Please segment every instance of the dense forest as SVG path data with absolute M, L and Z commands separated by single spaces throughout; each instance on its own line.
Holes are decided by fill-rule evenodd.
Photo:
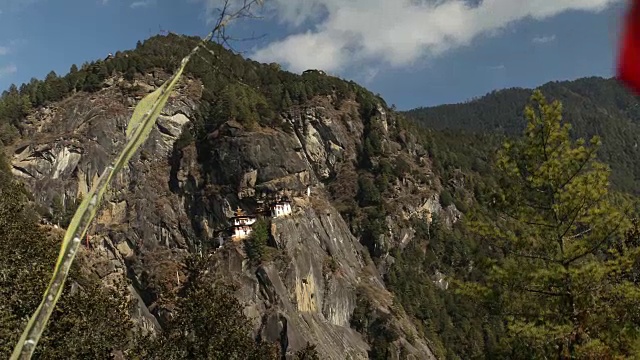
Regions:
M 186 74 L 202 81 L 204 88 L 200 113 L 202 122 L 196 125 L 197 134 L 202 135 L 215 129 L 222 119 L 234 118 L 248 127 L 258 124 L 276 126 L 280 125 L 277 114 L 290 106 L 302 103 L 318 95 L 333 95 L 336 99 L 336 108 L 350 94 L 358 93 L 369 99 L 371 108 L 373 101 L 384 103 L 382 99 L 353 82 L 346 82 L 334 77 L 324 76 L 317 72 L 311 72 L 301 76 L 281 70 L 278 64 L 262 64 L 245 59 L 214 43 L 209 43 L 207 49 L 199 53 L 188 65 Z M 180 61 L 199 42 L 199 38 L 170 34 L 166 36 L 156 36 L 138 44 L 135 50 L 116 52 L 114 56 L 79 66 L 72 65 L 68 74 L 61 76 L 52 71 L 42 80 L 33 79 L 28 83 L 17 86 L 13 85 L 0 96 L 0 142 L 9 143 L 20 133 L 23 121 L 31 109 L 58 101 L 77 91 L 95 92 L 106 86 L 105 81 L 116 74 L 130 80 L 143 75 L 160 71 L 171 73 L 177 68 Z
M 615 79 L 607 79 L 593 77 L 569 81 L 555 81 L 543 85 L 539 88 L 547 97 L 562 101 L 564 117 L 571 123 L 573 129 L 572 136 L 588 138 L 597 135 L 602 138 L 603 144 L 598 153 L 599 158 L 613 168 L 612 180 L 617 189 L 636 194 L 640 194 L 640 151 L 637 140 L 640 136 L 640 99 L 629 92 Z M 521 133 L 525 126 L 523 110 L 533 90 L 518 88 L 511 88 L 492 92 L 478 99 L 465 103 L 415 109 L 404 113 L 410 118 L 431 129 L 461 131 L 469 133 L 516 135 Z M 481 150 L 486 148 L 481 142 L 475 142 L 468 144 Z
M 534 92 L 522 110 L 523 122 L 516 122 L 517 127 L 525 128 L 522 137 L 513 135 L 494 150 L 486 169 L 473 163 L 473 152 L 486 155 L 498 138 L 490 135 L 461 135 L 460 139 L 478 136 L 493 138 L 485 143 L 471 142 L 446 147 L 446 133 L 431 139 L 460 161 L 458 169 L 470 175 L 482 173 L 481 180 L 485 187 L 475 192 L 476 200 L 463 220 L 452 229 L 441 228 L 437 217 L 431 227 L 416 223 L 418 241 L 394 253 L 395 261 L 385 279 L 405 310 L 423 325 L 422 330 L 434 343 L 436 354 L 449 359 L 494 358 L 524 359 L 549 358 L 575 359 L 634 358 L 638 356 L 638 320 L 634 312 L 625 310 L 638 307 L 638 233 L 636 219 L 635 197 L 609 190 L 609 167 L 597 159 L 604 144 L 597 135 L 588 141 L 575 138 L 570 121 L 563 119 L 563 103 L 549 101 L 539 92 Z M 446 272 L 452 282 L 448 291 L 443 291 L 434 281 L 434 270 Z
M 390 256 L 384 281 L 395 296 L 395 306 L 401 307 L 414 321 L 439 358 L 454 359 L 610 358 L 635 355 L 640 317 L 623 310 L 637 308 L 638 233 L 629 199 L 616 191 L 639 192 L 636 138 L 640 135 L 638 102 L 612 80 L 594 78 L 545 84 L 541 89 L 548 98 L 562 101 L 548 104 L 542 95 L 525 89 L 500 90 L 470 103 L 418 109 L 400 115 L 389 110 L 382 99 L 354 83 L 313 72 L 300 76 L 281 70 L 277 64 L 262 64 L 241 58 L 213 43 L 187 67 L 187 75 L 202 80 L 204 91 L 195 126 L 181 137 L 177 147 L 193 144 L 204 150 L 208 145 L 206 135 L 231 118 L 250 129 L 261 126 L 288 128 L 279 115 L 282 111 L 320 95 L 331 95 L 337 109 L 346 98 L 359 103 L 358 113 L 349 115 L 363 120 L 364 131 L 355 174 L 329 179 L 326 184 L 333 201 L 378 266 Z M 188 260 L 190 278 L 175 301 L 178 316 L 169 323 L 161 336 L 151 339 L 140 333 L 127 315 L 131 302 L 123 289 L 104 289 L 98 280 L 82 271 L 82 255 L 36 355 L 40 358 L 106 358 L 116 350 L 134 358 L 228 358 L 279 359 L 278 347 L 249 337 L 249 323 L 227 285 L 206 272 L 207 263 L 195 257 Z M 56 255 L 60 234 L 42 227 L 28 193 L 11 176 L 6 162 L 0 157 L 0 290 L 8 301 L 0 303 L 0 353 L 9 354 L 18 334 L 14 331 L 36 307 Z M 36 108 L 59 101 L 76 92 L 97 92 L 115 75 L 132 81 L 153 72 L 170 74 L 199 39 L 171 35 L 153 37 L 130 51 L 118 52 L 111 58 L 72 67 L 64 77 L 51 72 L 46 78 L 10 88 L 0 96 L 0 146 L 19 138 L 26 117 Z M 408 133 L 424 150 L 436 173 L 444 186 L 439 195 L 441 206 L 455 205 L 466 217 L 449 229 L 435 216 L 431 224 L 418 220 L 406 225 L 416 229 L 415 240 L 403 249 L 393 248 L 383 240 L 386 217 L 396 211 L 388 201 L 393 185 L 409 177 L 429 182 L 415 159 L 407 155 Z M 370 358 L 388 359 L 395 336 L 384 314 L 377 314 L 366 299 L 358 298 L 351 324 L 371 344 Z M 261 223 L 245 249 L 251 261 L 261 262 L 267 251 L 267 226 Z M 392 133 L 384 135 L 377 118 L 379 104 L 396 124 Z M 64 225 L 70 214 L 61 206 L 52 206 L 47 217 Z M 435 282 L 438 272 L 447 274 L 450 286 L 445 290 Z M 301 359 L 319 358 L 312 346 L 295 356 Z M 384 136 L 400 143 L 404 152 L 390 150 Z M 229 336 L 212 338 L 210 334 L 223 326 Z M 609 170 L 603 163 L 609 164 L 615 191 L 608 191 Z M 549 153 L 544 144 L 548 140 L 556 145 Z M 590 138 L 601 135 L 589 143 L 576 138 Z

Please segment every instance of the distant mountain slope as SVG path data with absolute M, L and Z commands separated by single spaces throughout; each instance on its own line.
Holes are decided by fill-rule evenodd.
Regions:
M 573 81 L 549 82 L 540 87 L 547 98 L 562 101 L 564 108 L 564 119 L 572 124 L 575 136 L 589 138 L 594 135 L 599 135 L 603 142 L 599 157 L 611 166 L 613 173 L 613 182 L 619 189 L 640 194 L 640 150 L 637 145 L 640 134 L 640 110 L 639 99 L 631 94 L 614 79 L 591 77 Z M 405 112 L 408 117 L 415 120 L 421 124 L 434 129 L 463 130 L 470 132 L 514 134 L 519 134 L 524 127 L 523 110 L 532 90 L 520 88 L 512 88 L 493 92 L 471 102 L 425 108 L 419 108 Z

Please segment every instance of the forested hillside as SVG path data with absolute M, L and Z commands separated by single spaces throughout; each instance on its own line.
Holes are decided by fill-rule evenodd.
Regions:
M 539 88 L 548 97 L 562 102 L 565 119 L 572 124 L 574 138 L 580 137 L 589 138 L 594 135 L 599 135 L 603 141 L 603 145 L 599 152 L 600 159 L 610 165 L 613 171 L 612 180 L 617 188 L 636 194 L 640 193 L 640 149 L 637 142 L 640 137 L 640 99 L 633 95 L 615 80 L 592 77 L 573 81 L 551 82 L 543 85 Z M 429 128 L 488 134 L 500 133 L 511 135 L 520 134 L 524 128 L 523 109 L 533 90 L 513 88 L 496 91 L 466 103 L 414 109 L 404 114 Z M 479 149 L 486 149 L 482 143 L 471 143 Z
M 349 92 L 363 92 L 373 99 L 373 95 L 357 84 L 311 72 L 302 77 L 282 70 L 278 64 L 262 64 L 245 59 L 214 43 L 209 43 L 206 55 L 200 54 L 189 63 L 185 73 L 202 81 L 202 102 L 199 110 L 200 118 L 208 120 L 197 124 L 199 134 L 211 131 L 221 124 L 222 119 L 233 118 L 250 127 L 258 124 L 278 126 L 282 124 L 278 116 L 279 112 L 292 106 L 303 103 L 318 95 L 335 95 L 338 108 Z M 17 86 L 13 85 L 0 97 L 0 142 L 9 143 L 20 135 L 26 117 L 32 110 L 61 100 L 77 92 L 95 93 L 112 85 L 113 77 L 117 74 L 129 82 L 145 74 L 158 75 L 155 81 L 159 83 L 162 73 L 173 73 L 180 61 L 198 42 L 199 38 L 170 34 L 166 36 L 156 36 L 143 43 L 139 41 L 135 50 L 116 52 L 114 56 L 78 66 L 72 64 L 69 73 L 61 76 L 51 71 L 44 80 L 33 79 L 28 83 Z M 127 89 L 127 95 L 142 94 L 146 91 L 135 85 Z
M 639 321 L 634 312 L 624 315 L 624 308 L 637 308 L 637 233 L 630 197 L 607 191 L 608 171 L 593 154 L 612 167 L 616 188 L 636 192 L 636 124 L 640 119 L 635 100 L 611 80 L 589 79 L 544 85 L 545 96 L 563 101 L 564 109 L 523 88 L 499 91 L 469 103 L 395 113 L 383 100 L 359 85 L 316 72 L 297 75 L 281 70 L 277 64 L 258 64 L 211 43 L 191 64 L 146 143 L 111 188 L 38 354 L 42 358 L 101 358 L 121 354 L 133 358 L 281 358 L 464 359 L 605 358 L 633 355 Z M 108 59 L 71 67 L 70 73 L 12 87 L 0 97 L 0 140 L 8 161 L 0 167 L 0 267 L 3 293 L 11 301 L 0 304 L 0 354 L 8 353 L 26 316 L 35 308 L 57 250 L 60 233 L 83 195 L 124 142 L 124 130 L 133 105 L 165 80 L 198 39 L 170 34 L 152 38 Z M 291 198 L 293 214 L 281 218 L 261 216 L 248 239 L 234 242 L 227 237 L 237 207 L 258 215 L 271 195 Z M 535 139 L 545 133 L 559 146 L 550 153 Z M 569 140 L 599 134 L 603 140 L 586 143 Z M 602 286 L 587 295 L 594 282 Z M 575 133 L 561 126 L 574 124 Z

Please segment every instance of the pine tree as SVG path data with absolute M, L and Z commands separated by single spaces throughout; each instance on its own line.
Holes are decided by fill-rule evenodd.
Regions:
M 267 249 L 269 234 L 269 223 L 262 219 L 257 221 L 252 226 L 252 232 L 249 238 L 245 242 L 245 250 L 249 259 L 255 264 L 259 264 L 264 259 Z
M 506 143 L 497 160 L 501 188 L 494 199 L 495 221 L 479 215 L 469 223 L 470 230 L 497 250 L 497 256 L 487 260 L 488 278 L 483 285 L 467 283 L 464 288 L 485 295 L 507 323 L 509 335 L 505 342 L 511 358 L 608 358 L 639 355 L 634 345 L 638 338 L 640 291 L 629 275 L 633 270 L 634 261 L 640 253 L 637 246 L 625 240 L 625 232 L 629 225 L 622 206 L 608 193 L 609 169 L 594 158 L 601 141 L 595 136 L 587 147 L 584 140 L 571 141 L 569 134 L 570 125 L 562 122 L 562 105 L 558 102 L 548 103 L 540 92 L 536 91 L 531 98 L 533 105 L 526 106 L 525 115 L 528 122 L 523 139 L 516 143 Z
M 282 109 L 286 109 L 290 108 L 293 104 L 291 97 L 288 91 L 286 90 L 285 90 L 282 102 Z
M 65 215 L 65 208 L 62 199 L 59 194 L 55 194 L 52 199 L 51 206 L 51 217 L 53 223 L 59 226 L 63 226 L 64 219 Z
M 101 81 L 97 74 L 93 73 L 89 73 L 86 78 L 83 86 L 83 90 L 89 92 L 94 92 L 99 90 L 101 86 Z
M 48 101 L 54 100 L 59 98 L 59 93 L 58 95 L 57 90 L 54 85 L 58 77 L 56 73 L 54 71 L 50 71 L 47 75 L 44 81 L 45 97 Z
M 245 307 L 232 295 L 237 289 L 214 275 L 209 269 L 210 264 L 207 259 L 191 257 L 186 263 L 190 276 L 184 287 L 184 296 L 178 299 L 174 310 L 175 314 L 163 328 L 163 332 L 150 341 L 143 338 L 137 341 L 135 348 L 130 351 L 129 358 L 136 359 L 238 359 L 257 360 L 280 360 L 278 344 L 261 341 L 255 341 L 252 337 L 252 324 L 243 312 Z
M 70 68 L 69 74 L 66 77 L 69 90 L 73 92 L 77 91 L 78 86 L 80 77 L 78 73 L 78 69 L 77 65 L 73 64 Z

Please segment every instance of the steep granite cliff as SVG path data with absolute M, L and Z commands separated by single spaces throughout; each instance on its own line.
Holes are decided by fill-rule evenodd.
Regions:
M 406 356 L 418 359 L 434 358 L 429 345 L 385 288 L 381 275 L 390 261 L 389 249 L 407 245 L 414 236 L 409 220 L 419 218 L 430 223 L 432 215 L 440 212 L 448 225 L 461 216 L 453 204 L 443 209 L 438 198 L 442 185 L 433 173 L 428 154 L 382 103 L 375 103 L 368 113 L 363 113 L 363 102 L 354 94 L 313 96 L 274 115 L 270 125 L 250 125 L 231 119 L 221 119 L 197 141 L 191 140 L 201 122 L 204 86 L 199 79 L 191 77 L 182 82 L 162 114 L 148 141 L 112 185 L 103 207 L 86 241 L 87 252 L 94 254 L 93 271 L 107 283 L 111 277 L 128 277 L 132 295 L 139 298 L 137 315 L 149 329 L 159 331 L 172 312 L 172 302 L 187 274 L 181 262 L 190 253 L 214 258 L 213 271 L 239 284 L 237 295 L 246 305 L 246 314 L 253 320 L 256 336 L 280 343 L 282 353 L 290 354 L 312 342 L 324 359 L 367 358 L 372 346 L 371 334 L 354 324 L 354 313 L 361 304 L 369 305 L 371 319 L 383 319 L 391 340 L 391 357 Z M 36 201 L 46 210 L 61 196 L 63 208 L 70 208 L 90 187 L 124 143 L 126 123 L 137 100 L 167 77 L 159 70 L 127 80 L 116 73 L 99 92 L 77 92 L 63 100 L 40 108 L 29 115 L 19 138 L 7 147 L 15 175 L 22 178 L 36 196 Z M 265 217 L 269 224 L 269 256 L 258 263 L 249 260 L 242 241 L 234 242 L 228 236 L 234 209 L 239 207 L 250 213 L 258 213 L 263 200 L 285 195 L 292 199 L 293 214 L 277 218 Z M 378 232 L 367 232 L 368 212 L 355 209 L 375 209 L 366 203 L 354 204 L 368 175 L 363 168 L 382 168 L 384 164 L 401 162 L 408 166 L 385 191 L 387 211 Z M 367 153 L 374 132 L 381 151 Z
M 414 221 L 430 224 L 435 214 L 449 227 L 462 216 L 455 205 L 441 202 L 442 185 L 423 142 L 381 99 L 357 85 L 317 73 L 300 76 L 280 71 L 276 66 L 258 64 L 221 52 L 221 57 L 229 57 L 233 75 L 254 85 L 224 80 L 220 74 L 209 72 L 207 62 L 194 66 L 169 101 L 148 140 L 112 184 L 102 208 L 84 243 L 92 271 L 107 284 L 123 276 L 130 281 L 129 291 L 139 304 L 133 316 L 152 332 L 159 331 L 173 315 L 175 299 L 189 274 L 183 265 L 189 255 L 209 257 L 215 265 L 209 270 L 237 284 L 236 296 L 246 305 L 245 313 L 253 322 L 256 337 L 280 344 L 281 354 L 290 354 L 312 343 L 324 359 L 363 359 L 372 356 L 424 359 L 433 358 L 430 343 L 385 288 L 383 275 L 394 261 L 391 250 L 407 246 L 415 237 Z M 136 102 L 167 79 L 164 51 L 174 45 L 177 56 L 190 46 L 189 39 L 170 35 L 170 43 L 162 37 L 151 39 L 139 49 L 97 64 L 111 73 L 99 84 L 72 91 L 60 101 L 49 102 L 28 113 L 20 128 L 20 135 L 4 147 L 12 161 L 13 173 L 29 186 L 42 210 L 43 219 L 64 227 L 64 216 L 48 216 L 52 213 L 70 213 L 124 143 L 126 123 Z M 244 241 L 230 238 L 234 211 L 239 208 L 267 222 L 267 246 L 259 260 L 253 259 Z M 293 213 L 273 218 L 268 211 L 273 199 L 289 197 Z M 138 73 L 117 69 L 138 60 L 145 70 Z M 203 61 L 222 61 L 214 55 Z M 436 269 L 433 280 L 443 276 Z M 464 177 L 454 180 L 463 185 Z

